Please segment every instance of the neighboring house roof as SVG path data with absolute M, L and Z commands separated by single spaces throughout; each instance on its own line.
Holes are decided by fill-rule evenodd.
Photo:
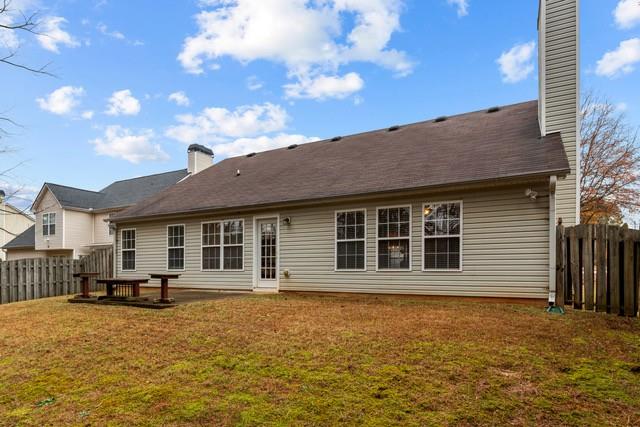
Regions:
M 477 182 L 508 178 L 568 174 L 570 168 L 560 135 L 553 134 L 540 138 L 537 100 L 504 107 L 492 113 L 486 110 L 449 117 L 443 121 L 438 119 L 296 146 L 226 159 L 156 195 L 114 215 L 111 219 L 120 220 L 233 208 L 264 206 L 278 203 L 297 202 Z
M 35 244 L 35 225 L 32 225 L 1 248 L 5 249 L 34 248 Z
M 68 208 L 102 210 L 130 206 L 167 188 L 184 178 L 188 174 L 186 169 L 119 181 L 117 181 L 97 192 L 51 183 L 45 183 L 45 187 L 51 191 L 63 208 Z

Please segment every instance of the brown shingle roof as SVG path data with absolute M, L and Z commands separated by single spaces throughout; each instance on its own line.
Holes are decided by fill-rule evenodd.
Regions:
M 302 201 L 475 182 L 513 177 L 547 174 L 566 174 L 570 169 L 559 134 L 540 138 L 537 116 L 537 101 L 532 101 L 504 107 L 490 114 L 485 110 L 451 117 L 444 121 L 428 121 L 402 126 L 393 132 L 386 129 L 348 136 L 336 141 L 328 140 L 300 145 L 293 149 L 284 148 L 259 153 L 252 157 L 242 156 L 227 159 L 114 216 L 118 220 L 192 212 L 266 205 L 277 203 Z

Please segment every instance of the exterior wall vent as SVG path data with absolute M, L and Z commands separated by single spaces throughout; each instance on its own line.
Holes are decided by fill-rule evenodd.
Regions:
M 446 121 L 447 119 L 447 117 L 445 116 L 442 116 L 438 117 L 433 121 L 437 123 Z
M 400 129 L 400 126 L 396 125 L 389 127 L 388 130 L 390 132 L 396 131 L 396 130 Z
M 293 144 L 291 145 L 290 145 L 286 148 L 290 150 L 297 148 L 298 146 L 298 144 Z
M 496 106 L 494 107 L 492 107 L 487 110 L 487 113 L 494 113 L 500 111 L 500 107 Z

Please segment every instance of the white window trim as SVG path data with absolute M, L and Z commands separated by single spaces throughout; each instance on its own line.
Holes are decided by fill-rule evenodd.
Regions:
M 353 209 L 342 209 L 334 211 L 334 237 L 333 235 L 334 243 L 334 272 L 367 272 L 367 208 L 355 208 Z M 364 241 L 364 268 L 360 269 L 338 269 L 337 263 L 337 250 L 339 242 L 350 242 L 353 241 Z M 364 212 L 364 239 L 348 239 L 338 240 L 337 235 L 337 217 L 338 213 L 346 213 L 349 212 Z
M 187 254 L 186 253 L 186 246 L 187 230 L 185 224 L 168 224 L 166 227 L 165 239 L 166 253 L 165 251 L 166 257 L 166 271 L 185 271 L 186 269 Z M 178 227 L 182 226 L 184 231 L 183 238 L 183 246 L 173 246 L 169 247 L 169 235 L 168 233 L 169 227 Z M 183 248 L 183 269 L 177 269 L 175 268 L 171 269 L 169 267 L 169 249 L 178 249 Z
M 120 270 L 123 272 L 136 272 L 137 268 L 137 232 L 136 228 L 126 228 L 120 230 Z M 123 251 L 134 251 L 134 262 L 135 268 L 132 270 L 125 270 L 123 267 Z M 135 249 L 124 249 L 124 240 L 123 235 L 125 231 L 134 231 L 135 235 Z
M 246 267 L 245 247 L 246 239 L 246 235 L 245 220 L 243 219 L 237 218 L 235 219 L 226 219 L 222 220 L 221 237 L 221 243 L 222 247 L 221 254 L 221 268 L 223 271 L 240 272 L 244 272 Z M 235 221 L 241 222 L 242 226 L 242 234 L 243 240 L 242 244 L 235 244 L 225 245 L 224 240 L 224 222 L 233 222 Z M 236 247 L 241 245 L 242 249 L 242 269 L 224 269 L 224 253 L 226 247 Z
M 464 233 L 463 222 L 463 213 L 464 209 L 462 200 L 451 200 L 449 201 L 435 201 L 423 203 L 420 215 L 421 215 L 422 240 L 421 247 L 422 271 L 426 272 L 463 273 L 463 237 Z M 425 236 L 425 226 L 424 228 L 425 221 L 424 210 L 427 205 L 443 204 L 460 203 L 460 231 L 459 235 L 460 241 L 460 265 L 459 269 L 425 269 L 425 239 L 430 238 L 443 238 L 446 236 Z
M 223 240 L 224 238 L 223 221 L 216 220 L 214 221 L 204 221 L 200 223 L 200 271 L 206 272 L 223 271 Z M 220 247 L 220 267 L 217 269 L 203 269 L 203 253 L 205 246 L 203 243 L 204 234 L 203 236 L 203 225 L 208 224 L 220 224 L 220 244 L 216 246 L 217 245 L 207 245 L 206 247 Z M 244 227 L 243 232 L 244 234 Z M 244 235 L 243 240 L 244 242 Z
M 42 227 L 43 236 L 55 236 L 57 231 L 57 213 L 55 212 L 47 212 L 42 214 Z M 52 225 L 50 221 L 51 215 L 54 215 L 55 219 L 53 223 L 55 227 L 55 231 L 52 235 L 51 233 L 51 225 Z M 44 234 L 44 221 L 45 215 L 47 218 L 47 234 Z
M 412 223 L 413 219 L 413 208 L 412 204 L 402 204 L 400 205 L 386 206 L 376 207 L 376 225 L 375 229 L 376 243 L 376 272 L 409 272 L 413 271 L 413 259 L 412 261 L 413 252 L 412 248 L 413 242 L 412 236 L 413 232 L 413 227 Z M 409 267 L 406 269 L 380 269 L 378 263 L 379 258 L 378 256 L 379 240 L 391 240 L 408 239 L 409 241 Z M 378 234 L 379 228 L 379 211 L 385 209 L 392 209 L 395 208 L 409 208 L 409 237 L 389 238 L 379 238 Z

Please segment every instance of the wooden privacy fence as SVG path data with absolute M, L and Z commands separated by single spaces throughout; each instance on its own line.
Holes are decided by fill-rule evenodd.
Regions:
M 630 316 L 638 316 L 638 301 L 640 290 L 640 230 L 629 229 L 626 225 L 618 226 L 599 224 L 584 224 L 571 227 L 557 226 L 556 279 L 557 290 L 556 295 L 556 304 L 560 306 L 569 305 L 574 308 Z
M 64 257 L 54 257 L 16 260 L 0 262 L 0 304 L 78 293 L 80 289 L 80 283 L 78 279 L 73 278 L 73 273 L 94 271 L 100 273 L 99 278 L 113 277 L 113 259 L 112 248 L 98 250 L 78 260 Z M 102 285 L 97 285 L 94 278 L 91 283 L 91 291 L 102 290 Z

